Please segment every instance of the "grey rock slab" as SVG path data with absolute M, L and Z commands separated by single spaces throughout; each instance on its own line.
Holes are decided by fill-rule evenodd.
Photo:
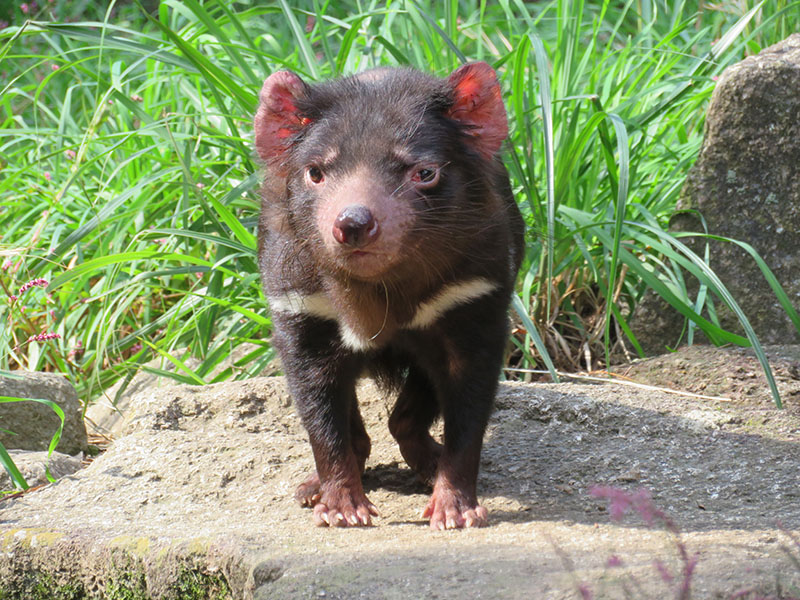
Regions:
M 796 34 L 726 69 L 716 85 L 706 119 L 704 141 L 700 154 L 685 183 L 678 210 L 698 210 L 708 227 L 708 232 L 748 243 L 759 253 L 783 287 L 795 309 L 800 309 L 800 196 L 800 34 Z M 762 342 L 774 344 L 800 343 L 800 333 L 793 325 L 753 259 L 745 250 L 734 244 L 710 241 L 710 265 L 739 304 Z M 657 354 L 676 344 L 683 327 L 683 317 L 654 295 L 649 295 L 635 312 L 632 327 L 646 351 Z M 704 231 L 701 221 L 693 213 L 680 213 L 671 221 L 671 228 L 678 231 Z M 717 302 L 723 325 L 733 331 L 742 332 L 735 315 Z M 704 247 L 697 240 L 692 247 L 702 256 Z
M 201 387 L 178 386 L 146 391 L 134 398 L 121 437 L 88 467 L 35 492 L 0 502 L 0 591 L 11 590 L 34 577 L 81 587 L 88 597 L 102 597 L 113 581 L 141 586 L 150 598 L 172 598 L 186 574 L 212 587 L 222 581 L 233 598 L 579 598 L 578 585 L 586 585 L 599 597 L 623 597 L 623 582 L 634 576 L 648 598 L 675 597 L 653 564 L 658 559 L 680 581 L 679 544 L 698 559 L 691 598 L 725 597 L 746 586 L 773 593 L 776 585 L 800 585 L 800 575 L 781 548 L 792 544 L 781 529 L 800 530 L 798 474 L 800 417 L 791 415 L 753 425 L 750 418 L 728 418 L 737 407 L 610 385 L 502 385 L 486 439 L 479 485 L 480 500 L 490 511 L 490 526 L 479 530 L 431 532 L 420 515 L 429 494 L 406 467 L 386 427 L 391 399 L 369 384 L 359 387 L 362 414 L 374 444 L 364 478 L 365 490 L 382 514 L 371 528 L 329 530 L 312 526 L 310 513 L 292 500 L 293 488 L 313 469 L 310 448 L 281 378 L 266 378 Z M 680 538 L 632 513 L 619 522 L 610 519 L 607 502 L 589 493 L 595 483 L 627 490 L 650 489 L 653 504 L 672 518 L 682 532 Z M 778 414 L 774 409 L 758 408 L 760 416 Z
M 11 450 L 7 452 L 25 479 L 29 486 L 34 486 L 48 483 L 47 474 L 48 468 L 52 478 L 57 479 L 72 474 L 81 468 L 82 455 L 71 456 L 58 452 L 54 452 L 48 458 L 48 452 L 42 451 Z M 10 490 L 14 487 L 10 477 L 4 469 L 0 473 L 0 490 Z
M 64 429 L 56 450 L 72 455 L 88 449 L 87 435 L 82 418 L 82 408 L 74 388 L 64 376 L 48 373 L 18 371 L 13 373 L 18 377 L 0 377 L 0 396 L 19 398 L 38 398 L 54 401 L 64 412 L 65 418 Z M 59 417 L 49 406 L 36 402 L 14 402 L 12 403 L 0 403 L 0 443 L 6 448 L 29 450 L 47 450 L 51 440 L 60 423 Z

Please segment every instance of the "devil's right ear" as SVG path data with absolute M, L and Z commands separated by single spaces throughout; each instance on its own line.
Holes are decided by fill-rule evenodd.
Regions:
M 290 146 L 292 137 L 308 124 L 309 120 L 301 115 L 297 107 L 297 100 L 307 95 L 308 87 L 295 73 L 288 71 L 278 71 L 269 76 L 265 81 L 260 93 L 260 103 L 254 119 L 255 141 L 256 149 L 263 160 L 270 163 L 280 163 L 283 155 Z

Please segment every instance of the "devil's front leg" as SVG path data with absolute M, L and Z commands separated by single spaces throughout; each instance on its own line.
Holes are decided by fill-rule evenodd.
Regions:
M 298 487 L 295 496 L 302 505 L 313 507 L 314 520 L 317 525 L 344 526 L 371 525 L 371 516 L 377 515 L 377 510 L 364 494 L 361 477 L 370 449 L 370 443 L 359 412 L 355 391 L 355 382 L 361 368 L 360 356 L 340 349 L 336 324 L 330 321 L 311 318 L 302 318 L 277 324 L 275 340 L 281 356 L 286 376 L 297 410 L 308 433 L 316 466 L 316 472 Z
M 481 306 L 462 307 L 447 317 L 431 331 L 439 341 L 438 348 L 439 360 L 427 363 L 436 367 L 427 369 L 434 386 L 444 422 L 444 442 L 439 459 L 431 497 L 422 515 L 429 518 L 432 529 L 447 529 L 484 526 L 488 524 L 488 511 L 477 502 L 477 479 L 483 438 L 491 412 L 507 337 L 508 323 L 504 304 L 500 298 L 496 302 L 486 299 Z

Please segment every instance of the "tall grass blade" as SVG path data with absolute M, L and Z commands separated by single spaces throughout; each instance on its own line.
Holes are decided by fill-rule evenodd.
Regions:
M 616 286 L 617 269 L 619 257 L 619 251 L 622 238 L 623 223 L 626 212 L 629 182 L 629 159 L 627 130 L 618 115 L 608 114 L 615 128 L 617 143 L 617 149 L 619 164 L 617 197 L 613 235 L 613 243 L 611 247 L 611 259 L 608 271 L 608 284 L 606 294 L 607 307 L 614 305 L 615 301 L 614 293 Z M 604 343 L 607 365 L 611 364 L 610 355 L 611 311 L 606 310 L 605 317 L 605 326 Z
M 279 4 L 282 10 L 283 14 L 290 29 L 305 66 L 306 72 L 310 74 L 313 79 L 319 79 L 320 75 L 317 65 L 317 61 L 311 45 L 306 36 L 303 28 L 296 19 L 293 9 L 286 0 L 279 0 Z
M 544 343 L 520 298 L 515 293 L 512 297 L 512 306 L 522 322 L 528 334 L 531 338 L 545 365 L 554 383 L 559 383 L 560 379 L 556 371 L 555 367 Z
M 554 162 L 552 103 L 550 89 L 550 72 L 548 64 L 548 58 L 542 42 L 538 35 L 532 32 L 528 36 L 533 49 L 536 60 L 540 102 L 543 122 L 544 151 L 546 170 L 547 197 L 546 264 L 546 279 L 547 293 L 546 313 L 550 315 L 551 285 L 553 274 L 555 235 L 555 212 L 556 208 Z
M 8 474 L 15 488 L 21 490 L 27 490 L 29 485 L 19 470 L 11 457 L 8 453 L 4 446 L 0 443 L 0 463 Z

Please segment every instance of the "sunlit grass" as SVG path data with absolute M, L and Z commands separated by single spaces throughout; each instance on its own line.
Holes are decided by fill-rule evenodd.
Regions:
M 78 16 L 86 21 L 67 22 L 43 9 L 32 21 L 0 31 L 0 262 L 0 369 L 52 370 L 67 374 L 85 401 L 157 356 L 178 380 L 196 383 L 258 374 L 271 362 L 270 328 L 255 260 L 259 170 L 252 151 L 251 119 L 264 76 L 287 67 L 311 81 L 380 65 L 411 65 L 444 76 L 465 60 L 487 60 L 499 70 L 511 123 L 511 136 L 504 153 L 517 197 L 529 226 L 528 247 L 516 305 L 521 316 L 510 363 L 517 367 L 598 368 L 612 357 L 638 353 L 626 321 L 646 289 L 654 289 L 715 342 L 759 345 L 742 314 L 745 336 L 724 331 L 687 290 L 686 277 L 698 278 L 709 301 L 737 306 L 701 260 L 664 231 L 687 171 L 700 149 L 705 110 L 717 76 L 726 66 L 798 29 L 798 3 L 771 0 L 751 9 L 734 3 L 698 12 L 697 2 L 453 2 L 228 3 L 164 0 L 150 16 L 133 5 Z M 254 346 L 238 364 L 212 375 L 233 349 L 246 343 Z M 5 298 L 36 277 L 50 282 L 13 302 Z M 32 336 L 55 332 L 61 337 L 37 342 Z

